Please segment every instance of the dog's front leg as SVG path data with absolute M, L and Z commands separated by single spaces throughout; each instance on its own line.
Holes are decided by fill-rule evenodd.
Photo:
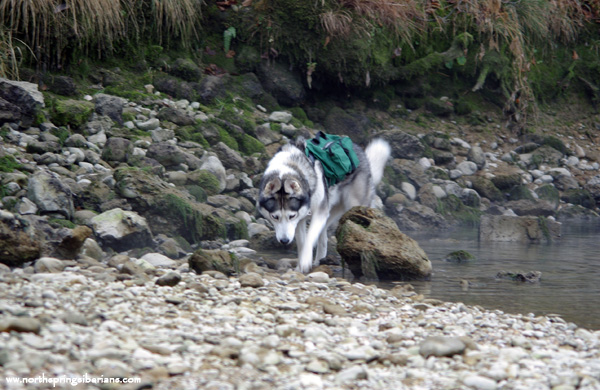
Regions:
M 298 271 L 304 273 L 308 273 L 312 267 L 313 255 L 313 250 L 321 233 L 325 226 L 328 218 L 328 213 L 318 214 L 320 213 L 313 213 L 304 244 L 299 252 Z
M 318 239 L 316 254 L 316 256 L 313 262 L 314 266 L 318 266 L 320 262 L 320 260 L 326 257 L 327 253 L 327 230 L 328 229 L 324 228 L 321 233 Z
M 306 240 L 307 230 L 307 222 L 308 218 L 305 218 L 299 222 L 296 228 L 295 235 L 296 243 L 298 254 L 298 258 L 302 258 L 302 254 Z

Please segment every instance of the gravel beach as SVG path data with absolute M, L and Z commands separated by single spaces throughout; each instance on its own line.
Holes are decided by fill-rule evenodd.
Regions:
M 55 388 L 158 389 L 198 389 L 217 390 L 249 389 L 502 389 L 543 390 L 600 389 L 600 332 L 584 329 L 555 316 L 512 315 L 457 303 L 449 303 L 423 298 L 404 285 L 389 290 L 329 277 L 326 272 L 315 272 L 306 276 L 292 271 L 278 273 L 258 267 L 248 267 L 240 277 L 228 277 L 216 271 L 198 275 L 182 264 L 177 267 L 157 269 L 142 277 L 118 274 L 117 270 L 98 266 L 85 269 L 73 265 L 57 273 L 30 273 L 32 267 L 0 273 L 0 370 L 3 381 L 8 378 L 137 378 L 138 384 L 57 383 Z M 4 383 L 0 387 L 12 389 L 53 388 L 51 383 Z

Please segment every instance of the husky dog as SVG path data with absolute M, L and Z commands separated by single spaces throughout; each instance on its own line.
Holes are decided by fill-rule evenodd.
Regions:
M 375 187 L 382 179 L 384 167 L 391 153 L 391 149 L 388 143 L 381 139 L 374 139 L 364 151 L 354 143 L 353 148 L 359 160 L 359 166 L 342 181 L 328 188 L 322 165 L 318 160 L 312 161 L 305 154 L 305 139 L 299 138 L 295 143 L 291 142 L 283 146 L 273 157 L 268 164 L 261 181 L 257 207 L 260 213 L 274 225 L 277 240 L 283 244 L 290 244 L 296 237 L 298 252 L 298 271 L 306 273 L 327 254 L 327 229 L 337 223 L 345 212 L 355 206 L 375 207 Z M 313 262 L 313 248 L 317 246 L 316 255 Z

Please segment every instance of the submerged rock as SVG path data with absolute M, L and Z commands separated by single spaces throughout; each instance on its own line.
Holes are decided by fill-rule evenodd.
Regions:
M 515 281 L 522 282 L 536 283 L 540 282 L 542 273 L 539 271 L 519 272 L 501 271 L 497 273 L 496 278 L 501 279 L 507 279 Z
M 401 232 L 393 220 L 385 216 L 382 211 L 366 207 L 354 207 L 344 215 L 340 221 L 336 234 L 338 242 L 337 249 L 355 277 L 377 278 L 391 280 L 404 280 L 430 277 L 432 270 L 432 265 L 426 254 L 415 241 Z

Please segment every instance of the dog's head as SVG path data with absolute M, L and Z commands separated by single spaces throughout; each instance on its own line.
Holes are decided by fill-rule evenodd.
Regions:
M 259 197 L 257 207 L 260 213 L 274 225 L 277 240 L 283 244 L 290 244 L 293 240 L 298 222 L 302 220 L 308 216 L 310 212 L 309 197 L 301 180 L 292 176 L 285 176 L 281 177 L 274 175 L 267 175 L 261 181 Z

